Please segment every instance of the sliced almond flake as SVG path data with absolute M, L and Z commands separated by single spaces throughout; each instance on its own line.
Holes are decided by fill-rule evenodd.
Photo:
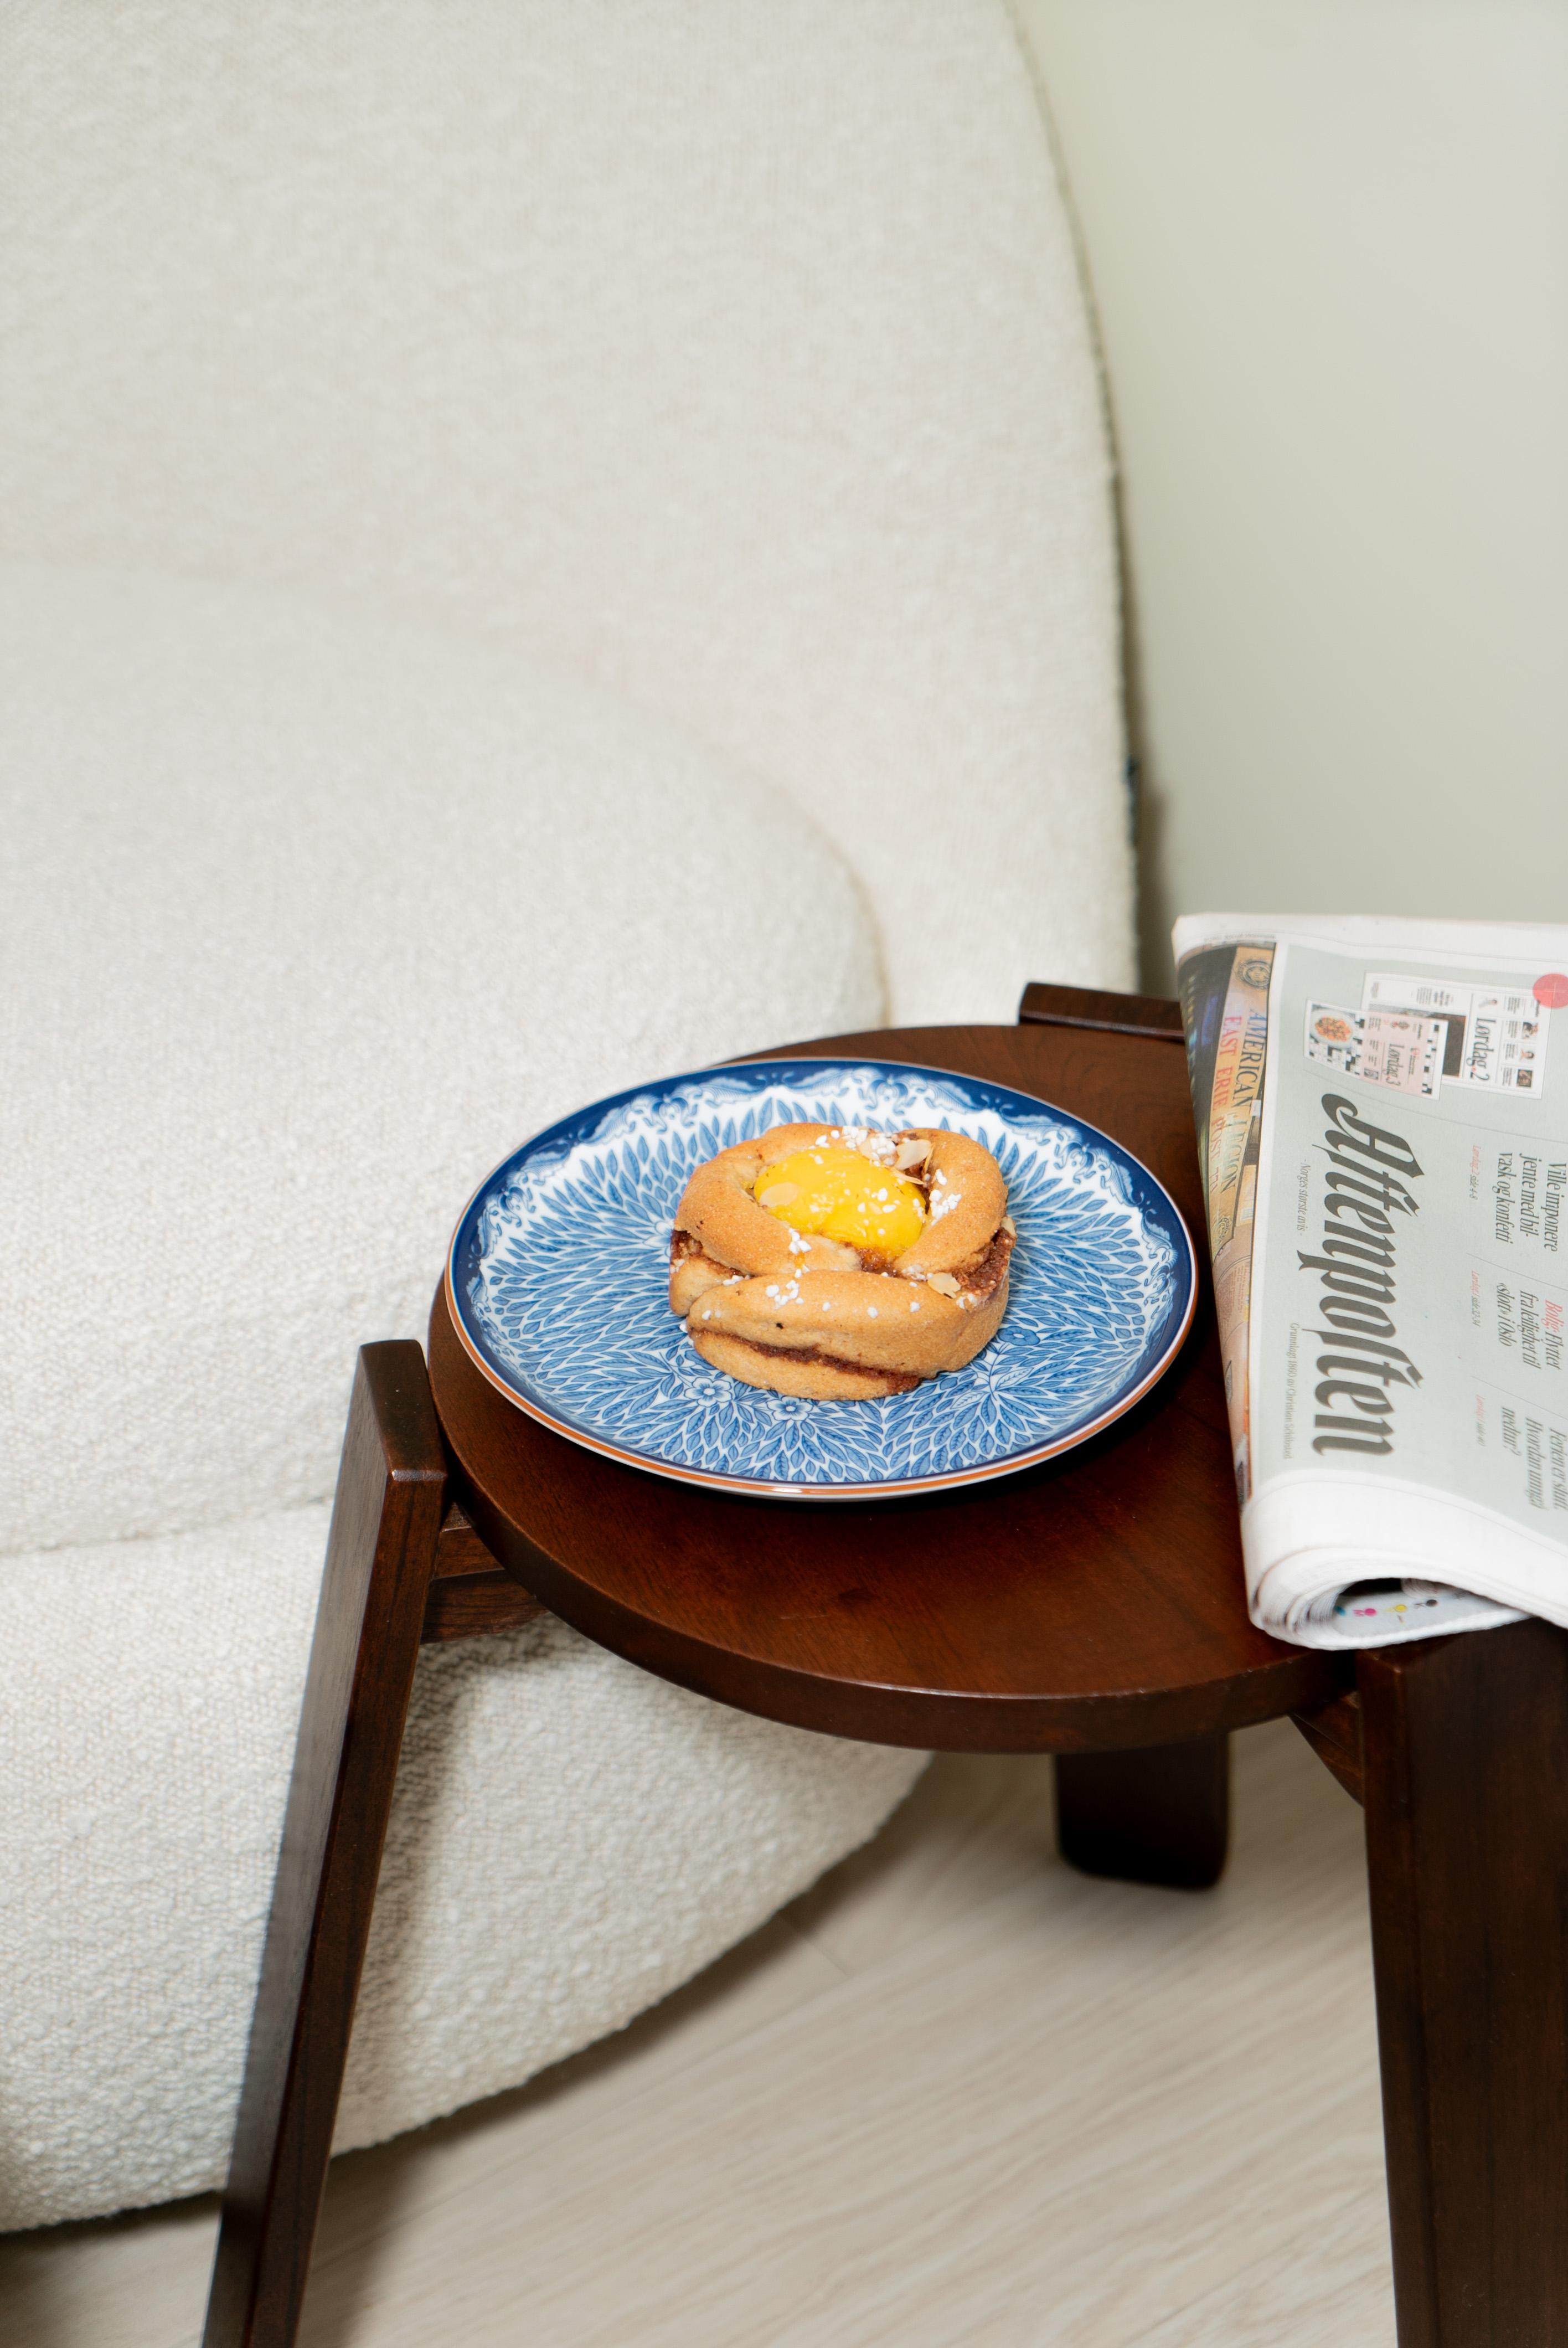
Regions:
M 756 1193 L 757 1202 L 764 1208 L 770 1210 L 789 1205 L 799 1196 L 799 1185 L 786 1181 L 772 1185 L 766 1189 Z
M 923 1140 L 912 1139 L 899 1143 L 894 1162 L 898 1169 L 907 1171 L 922 1163 L 929 1156 L 930 1143 Z
M 937 1292 L 952 1298 L 957 1298 L 960 1292 L 959 1282 L 951 1272 L 940 1272 L 928 1275 L 927 1284 Z
M 1016 1238 L 1018 1230 L 1011 1213 L 1005 1213 L 1000 1220 L 999 1228 L 1009 1237 Z

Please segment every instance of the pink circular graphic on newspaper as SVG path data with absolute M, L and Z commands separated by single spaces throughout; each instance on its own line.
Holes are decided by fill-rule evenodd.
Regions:
M 1559 972 L 1544 973 L 1535 982 L 1532 991 L 1536 1001 L 1547 1008 L 1562 1008 L 1568 1004 L 1568 975 Z

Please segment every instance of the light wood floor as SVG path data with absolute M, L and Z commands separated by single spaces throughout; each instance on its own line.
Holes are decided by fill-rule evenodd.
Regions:
M 523 2090 L 333 2168 L 304 2329 L 311 2348 L 1390 2348 L 1393 2339 L 1359 1813 L 1284 1724 L 1237 1738 L 1235 1856 L 1219 1891 L 1192 1896 L 1085 1881 L 1052 1854 L 1047 1763 L 943 1759 L 877 1841 L 656 2013 Z M 199 2337 L 215 2208 L 206 2199 L 142 2216 L 0 2240 L 0 2336 L 10 2348 L 185 2348 Z

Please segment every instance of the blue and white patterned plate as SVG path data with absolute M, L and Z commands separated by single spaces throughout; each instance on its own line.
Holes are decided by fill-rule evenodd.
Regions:
M 1131 1406 L 1168 1367 L 1190 1324 L 1197 1286 L 1192 1244 L 1180 1214 L 1162 1185 L 1117 1142 L 1030 1096 L 960 1075 L 898 1064 L 781 1058 L 692 1073 L 620 1095 L 576 1113 L 528 1141 L 488 1177 L 459 1220 L 448 1260 L 448 1292 L 456 1331 L 480 1369 L 518 1406 L 574 1442 L 662 1476 L 705 1486 L 778 1498 L 866 1499 L 960 1485 L 1020 1469 L 1086 1439 Z M 896 1129 L 909 1125 L 953 1128 L 986 1144 L 1001 1164 L 1018 1231 L 1009 1305 L 999 1334 L 970 1365 L 886 1399 L 831 1402 L 794 1399 L 740 1384 L 701 1359 L 668 1305 L 668 1258 L 674 1212 L 692 1169 L 727 1146 L 788 1120 Z

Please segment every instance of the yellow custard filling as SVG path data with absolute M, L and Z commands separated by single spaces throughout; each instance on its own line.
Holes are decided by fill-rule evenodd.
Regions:
M 756 1184 L 754 1198 L 765 1210 L 803 1234 L 822 1236 L 890 1258 L 900 1255 L 919 1239 L 926 1220 L 925 1202 L 918 1186 L 891 1168 L 878 1166 L 847 1145 L 829 1143 L 794 1152 L 768 1168 Z

